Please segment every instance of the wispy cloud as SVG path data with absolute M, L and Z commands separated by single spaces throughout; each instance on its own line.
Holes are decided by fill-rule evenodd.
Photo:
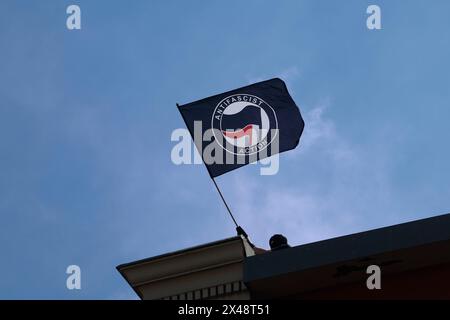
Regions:
M 379 218 L 385 204 L 389 201 L 390 193 L 389 173 L 386 161 L 387 153 L 377 150 L 377 161 L 365 161 L 374 154 L 370 149 L 358 147 L 339 133 L 333 120 L 326 115 L 330 104 L 330 99 L 324 99 L 304 114 L 306 126 L 300 147 L 282 156 L 280 167 L 286 166 L 290 176 L 296 177 L 294 183 L 267 181 L 260 177 L 236 175 L 233 182 L 233 195 L 236 211 L 256 243 L 265 247 L 271 235 L 275 233 L 284 233 L 292 244 L 297 244 L 310 242 L 364 230 L 380 224 Z M 383 219 L 383 224 L 387 223 L 390 219 Z
M 300 76 L 300 74 L 299 70 L 297 66 L 291 66 L 285 69 L 284 69 L 277 73 L 265 74 L 266 75 L 251 76 L 247 77 L 247 82 L 250 84 L 266 80 L 271 78 L 278 77 L 282 79 L 287 82 L 290 82 L 294 80 Z

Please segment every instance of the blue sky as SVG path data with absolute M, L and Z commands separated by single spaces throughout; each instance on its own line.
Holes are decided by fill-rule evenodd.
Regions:
M 307 123 L 299 149 L 281 155 L 280 172 L 274 176 L 260 176 L 256 165 L 239 169 L 217 179 L 237 219 L 257 246 L 266 247 L 271 234 L 283 233 L 295 245 L 450 212 L 449 158 L 450 78 L 449 1 L 423 1 L 194 1 L 36 1 L 4 0 L 0 2 L 0 275 L 0 298 L 115 299 L 137 298 L 115 269 L 115 265 L 235 235 L 234 229 L 203 165 L 173 165 L 170 158 L 172 131 L 184 125 L 174 103 L 184 103 L 275 76 L 284 78 Z M 82 290 L 67 290 L 65 268 L 72 263 L 82 267 Z M 77 3 L 82 10 L 82 30 L 66 30 L 66 6 Z M 382 12 L 382 30 L 370 31 L 366 28 L 367 5 L 378 4 Z

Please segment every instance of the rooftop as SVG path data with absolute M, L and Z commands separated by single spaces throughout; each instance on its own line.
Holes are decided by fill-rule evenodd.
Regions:
M 253 298 L 300 297 L 304 293 L 309 293 L 322 289 L 354 283 L 366 284 L 362 279 L 367 278 L 366 269 L 369 265 L 379 265 L 383 270 L 383 277 L 429 267 L 450 264 L 450 213 L 425 219 L 400 224 L 274 251 L 265 251 L 251 248 L 248 242 L 240 237 L 234 237 L 121 265 L 116 267 L 141 298 L 145 296 L 144 292 L 165 291 L 151 297 L 171 296 L 181 298 L 176 295 L 178 280 L 193 276 L 203 278 L 196 285 L 211 292 L 211 288 L 223 282 L 232 283 L 243 282 L 238 285 L 240 292 L 248 290 Z M 159 284 L 168 279 L 176 279 L 169 290 Z M 183 285 L 182 292 L 197 289 L 187 285 Z M 221 268 L 228 271 L 220 275 L 216 271 Z M 204 275 L 213 275 L 212 270 L 215 272 L 212 280 Z

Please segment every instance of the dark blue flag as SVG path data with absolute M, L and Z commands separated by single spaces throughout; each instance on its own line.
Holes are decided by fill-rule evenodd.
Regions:
M 281 152 L 293 149 L 297 146 L 304 127 L 304 123 L 299 110 L 289 93 L 285 84 L 281 79 L 275 78 L 230 91 L 187 104 L 178 107 L 182 116 L 211 177 L 215 177 L 250 163 L 273 155 Z

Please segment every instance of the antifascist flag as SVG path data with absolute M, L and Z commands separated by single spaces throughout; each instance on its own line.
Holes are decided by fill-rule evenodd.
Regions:
M 277 78 L 257 83 L 180 106 L 178 108 L 181 114 L 211 177 L 213 178 L 242 166 L 273 155 L 279 153 L 293 149 L 297 146 L 304 127 L 304 123 L 299 110 L 289 93 L 283 80 Z

